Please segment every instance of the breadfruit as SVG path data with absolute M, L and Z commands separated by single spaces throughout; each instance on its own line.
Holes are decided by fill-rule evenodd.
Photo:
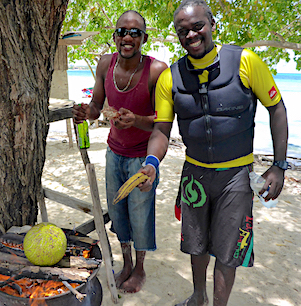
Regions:
M 25 255 L 29 261 L 35 265 L 42 266 L 52 266 L 59 262 L 65 254 L 67 246 L 67 239 L 65 234 L 62 229 L 51 223 L 43 222 L 32 227 L 27 233 L 24 238 L 23 245 Z

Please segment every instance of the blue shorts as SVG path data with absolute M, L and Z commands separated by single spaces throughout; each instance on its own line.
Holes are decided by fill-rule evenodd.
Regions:
M 224 170 L 203 168 L 186 162 L 184 163 L 179 194 L 177 200 L 177 205 L 181 205 L 182 217 L 181 250 L 185 253 L 196 255 L 202 255 L 208 253 L 214 256 L 223 264 L 230 267 L 244 266 L 248 267 L 252 266 L 254 261 L 253 246 L 253 217 L 252 213 L 253 201 L 253 195 L 250 185 L 248 173 L 250 170 L 250 166 L 237 167 Z
M 114 196 L 123 183 L 138 171 L 141 167 L 146 157 L 134 158 L 125 157 L 117 154 L 115 154 L 108 146 L 106 154 L 106 190 L 109 216 L 112 221 L 113 228 L 117 235 L 119 241 L 122 243 L 134 242 L 134 248 L 139 251 L 153 251 L 156 249 L 155 234 L 155 190 L 158 183 L 159 173 L 157 173 L 157 178 L 153 185 L 152 191 L 146 192 L 142 192 L 136 187 L 129 195 L 129 196 L 114 205 L 112 204 Z

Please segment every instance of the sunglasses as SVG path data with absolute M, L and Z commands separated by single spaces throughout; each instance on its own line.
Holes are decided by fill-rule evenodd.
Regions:
M 181 38 L 186 38 L 190 31 L 196 32 L 197 33 L 202 30 L 202 28 L 205 26 L 202 24 L 196 24 L 193 28 L 189 29 L 182 29 L 178 31 L 177 32 L 178 37 Z
M 133 38 L 140 37 L 142 34 L 143 32 L 145 35 L 145 31 L 135 28 L 133 28 L 129 30 L 125 28 L 117 28 L 114 33 L 119 37 L 126 37 L 124 36 L 129 35 Z

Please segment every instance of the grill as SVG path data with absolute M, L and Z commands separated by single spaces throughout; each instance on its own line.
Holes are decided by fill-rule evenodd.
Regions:
M 0 290 L 5 289 L 5 286 L 9 286 L 19 292 L 20 296 L 18 294 L 10 294 L 0 291 L 0 306 L 60 306 L 64 305 L 77 306 L 97 306 L 101 305 L 103 296 L 102 287 L 97 277 L 101 262 L 102 256 L 96 241 L 85 235 L 68 229 L 63 229 L 67 238 L 67 250 L 65 256 L 58 264 L 53 267 L 44 267 L 34 266 L 28 262 L 24 254 L 22 244 L 25 234 L 5 234 L 0 237 L 0 274 L 10 279 L 0 283 Z M 21 297 L 22 289 L 15 281 L 27 278 L 42 283 L 37 280 L 51 280 L 57 282 L 65 281 L 78 284 L 73 294 L 68 288 L 62 293 L 52 296 L 31 298 L 27 297 Z M 77 292 L 84 294 L 81 301 L 76 295 Z M 86 269 L 82 269 L 82 262 Z M 82 256 L 89 257 L 87 260 Z

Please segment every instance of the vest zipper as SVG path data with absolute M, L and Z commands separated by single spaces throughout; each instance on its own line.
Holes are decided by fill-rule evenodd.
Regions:
M 199 91 L 201 99 L 201 104 L 204 112 L 205 122 L 206 137 L 208 144 L 208 153 L 209 161 L 213 162 L 214 161 L 213 148 L 212 131 L 211 116 L 207 113 L 209 113 L 209 111 L 208 92 L 206 83 L 202 83 L 200 88 Z

